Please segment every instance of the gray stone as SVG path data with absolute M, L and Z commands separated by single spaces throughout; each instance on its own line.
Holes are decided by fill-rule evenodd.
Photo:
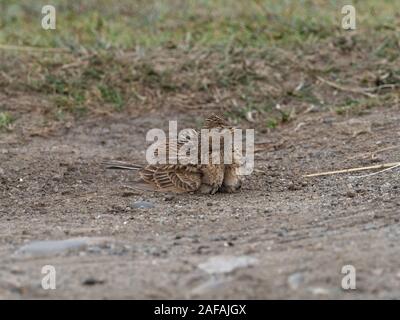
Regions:
M 138 201 L 134 202 L 131 206 L 133 208 L 148 209 L 153 208 L 156 206 L 153 203 L 145 201 Z
M 304 283 L 304 276 L 302 273 L 298 272 L 297 272 L 290 275 L 287 280 L 289 287 L 294 290 L 298 289 L 300 286 L 300 285 Z
M 325 288 L 319 287 L 311 287 L 313 288 L 309 288 L 308 291 L 309 291 L 314 295 L 319 296 L 324 295 L 328 295 L 332 292 L 330 290 Z
M 63 240 L 53 240 L 37 241 L 33 241 L 19 248 L 15 253 L 15 255 L 45 256 L 58 254 L 63 253 L 70 251 L 79 251 L 87 249 L 88 246 L 93 245 L 97 245 L 105 242 L 105 239 L 99 238 L 80 237 L 78 238 L 74 238 Z
M 213 292 L 214 292 L 219 289 L 221 289 L 225 286 L 230 282 L 225 279 L 221 279 L 214 277 L 216 276 L 211 276 L 211 278 L 197 286 L 191 290 L 191 294 L 195 296 L 199 296 Z
M 198 265 L 198 267 L 209 274 L 226 273 L 232 272 L 234 270 L 239 268 L 243 268 L 255 265 L 258 261 L 256 258 L 248 256 L 216 256 L 210 258 L 205 262 Z
M 85 279 L 82 282 L 82 284 L 87 286 L 91 286 L 99 284 L 104 284 L 105 282 L 105 280 L 99 279 L 93 277 L 89 277 Z

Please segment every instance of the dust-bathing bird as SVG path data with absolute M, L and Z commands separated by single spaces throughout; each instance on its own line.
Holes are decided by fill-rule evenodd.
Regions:
M 182 146 L 189 141 L 195 140 L 199 151 L 205 144 L 206 150 L 202 149 L 202 153 L 198 152 L 196 163 L 185 163 L 181 158 L 175 163 L 139 165 L 118 161 L 108 161 L 103 163 L 107 169 L 120 169 L 133 170 L 137 172 L 140 178 L 134 183 L 133 187 L 138 189 L 151 191 L 185 193 L 194 193 L 213 194 L 218 191 L 231 193 L 240 189 L 241 185 L 241 179 L 239 173 L 239 169 L 243 162 L 243 158 L 234 145 L 233 133 L 234 129 L 231 125 L 220 117 L 213 114 L 205 120 L 203 128 L 209 132 L 208 139 L 208 145 L 204 143 L 204 138 L 200 131 L 189 129 L 186 136 L 180 137 L 175 141 L 164 139 L 165 146 L 164 151 L 157 151 L 160 153 L 164 152 L 167 159 L 170 153 L 178 153 Z M 231 137 L 229 143 L 232 143 L 231 148 L 224 148 L 224 144 L 225 140 L 224 136 L 227 132 Z M 229 163 L 224 164 L 224 150 L 226 149 L 232 153 Z M 208 153 L 208 161 L 202 161 L 201 156 L 203 152 Z M 216 149 L 212 139 L 219 141 L 220 147 Z

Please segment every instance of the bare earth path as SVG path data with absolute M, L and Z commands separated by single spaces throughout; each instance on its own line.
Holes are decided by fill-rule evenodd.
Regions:
M 113 119 L 84 121 L 68 130 L 64 129 L 49 137 L 32 137 L 28 139 L 10 137 L 0 140 L 0 298 L 257 298 L 400 298 L 400 196 L 400 169 L 357 180 L 346 174 L 304 179 L 301 174 L 400 161 L 400 149 L 391 147 L 400 145 L 400 115 L 398 107 L 390 109 L 375 108 L 355 120 L 330 113 L 308 113 L 268 134 L 256 133 L 256 141 L 267 141 L 266 151 L 256 154 L 256 172 L 246 180 L 240 194 L 218 194 L 214 196 L 192 196 L 137 193 L 125 188 L 134 177 L 121 172 L 106 172 L 97 164 L 104 159 L 144 159 L 146 130 L 153 127 L 166 127 L 169 116 L 152 116 L 130 119 L 122 117 Z M 71 250 L 56 252 L 29 252 L 19 248 L 34 241 L 82 238 L 83 245 Z M 210 258 L 222 256 L 221 261 L 232 261 L 230 257 L 242 257 L 245 263 L 236 268 L 215 273 L 206 272 L 204 265 Z M 341 267 L 348 264 L 354 265 L 357 273 L 357 289 L 352 291 L 341 290 Z M 57 290 L 44 290 L 41 286 L 43 265 L 53 265 L 57 273 Z M 135 208 L 136 201 L 148 201 L 153 208 Z M 179 125 L 194 125 L 184 119 Z

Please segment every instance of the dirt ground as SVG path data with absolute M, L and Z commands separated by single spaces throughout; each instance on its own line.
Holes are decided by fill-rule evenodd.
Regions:
M 0 143 L 0 298 L 22 299 L 51 298 L 92 298 L 99 299 L 130 298 L 206 298 L 255 299 L 296 298 L 319 299 L 398 298 L 400 294 L 399 218 L 400 206 L 400 170 L 396 169 L 366 178 L 354 178 L 361 173 L 303 179 L 302 174 L 399 161 L 400 114 L 398 105 L 391 108 L 375 108 L 368 110 L 356 120 L 330 112 L 314 112 L 306 113 L 270 132 L 256 132 L 256 140 L 264 150 L 256 154 L 255 172 L 246 178 L 239 194 L 193 195 L 171 195 L 135 192 L 126 187 L 135 177 L 130 173 L 104 170 L 99 163 L 105 159 L 144 161 L 146 130 L 155 127 L 166 128 L 169 120 L 178 119 L 180 128 L 195 125 L 196 114 L 149 114 L 138 117 L 115 116 L 111 118 L 83 119 L 75 126 L 62 128 L 47 136 L 26 136 L 15 133 L 4 134 Z M 21 247 L 34 241 L 71 239 L 85 237 L 86 245 L 77 249 L 43 254 L 21 253 Z M 250 257 L 254 263 L 219 273 L 208 273 L 200 266 L 214 257 Z M 355 266 L 357 289 L 346 291 L 341 288 L 341 267 L 348 264 Z M 55 290 L 44 290 L 41 285 L 43 265 L 53 265 L 57 273 Z M 135 208 L 136 201 L 148 201 L 153 208 Z

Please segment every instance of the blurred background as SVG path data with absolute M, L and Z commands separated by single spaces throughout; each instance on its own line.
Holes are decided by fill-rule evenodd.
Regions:
M 42 102 L 40 107 L 20 106 L 0 105 L 2 128 L 17 126 L 20 113 L 34 111 L 38 117 L 34 125 L 43 126 L 46 121 L 61 123 L 89 115 L 108 115 L 115 112 L 124 112 L 137 115 L 152 111 L 187 111 L 205 113 L 216 111 L 224 114 L 236 123 L 246 119 L 263 130 L 269 130 L 294 118 L 299 113 L 309 110 L 332 110 L 338 113 L 357 113 L 376 104 L 392 103 L 396 98 L 390 86 L 376 95 L 356 92 L 366 88 L 371 91 L 382 85 L 398 85 L 400 78 L 398 55 L 400 20 L 397 1 L 350 1 L 356 7 L 356 30 L 347 31 L 342 28 L 342 6 L 350 2 L 313 0 L 291 1 L 254 0 L 250 1 L 208 0 L 131 1 L 125 0 L 112 2 L 100 0 L 76 1 L 55 0 L 50 3 L 56 7 L 56 30 L 44 30 L 41 26 L 41 8 L 48 2 L 19 0 L 3 0 L 0 5 L 0 91 L 38 97 Z M 351 89 L 341 91 L 340 86 Z

